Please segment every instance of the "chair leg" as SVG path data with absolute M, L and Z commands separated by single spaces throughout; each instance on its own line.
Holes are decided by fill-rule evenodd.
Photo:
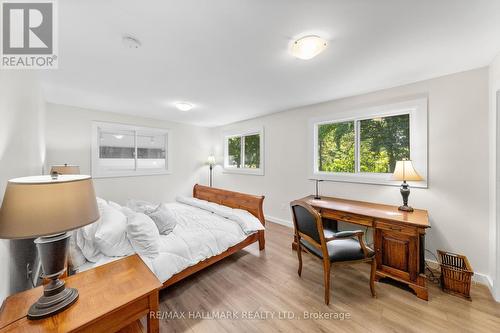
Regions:
M 329 305 L 330 295 L 330 262 L 326 260 L 323 260 L 324 276 L 324 284 L 325 294 L 324 296 L 326 305 Z
M 299 262 L 298 275 L 301 276 L 302 268 L 302 249 L 300 243 L 298 243 L 297 246 L 297 250 L 296 250 Z
M 375 284 L 376 266 L 376 261 L 375 257 L 373 257 L 371 265 L 370 282 L 370 288 L 372 296 L 372 297 L 376 297 Z

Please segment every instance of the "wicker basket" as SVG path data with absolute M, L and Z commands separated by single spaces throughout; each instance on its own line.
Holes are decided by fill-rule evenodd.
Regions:
M 443 291 L 464 297 L 469 300 L 471 300 L 470 294 L 471 282 L 473 273 L 472 268 L 466 256 L 456 254 L 444 251 L 438 250 L 438 252 L 441 270 L 441 284 Z

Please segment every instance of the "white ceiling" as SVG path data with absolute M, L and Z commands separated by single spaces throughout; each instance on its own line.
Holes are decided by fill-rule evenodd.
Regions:
M 200 0 L 85 0 L 59 0 L 59 70 L 43 71 L 42 76 L 46 98 L 50 102 L 209 126 L 221 125 L 295 107 L 376 90 L 487 65 L 500 50 L 500 0 Z M 316 58 L 306 61 L 293 58 L 288 52 L 290 40 L 308 33 L 317 33 L 329 40 L 329 47 Z M 121 41 L 123 35 L 133 35 L 142 42 L 140 49 L 126 49 Z M 177 101 L 189 101 L 196 107 L 190 112 L 179 112 L 173 105 Z

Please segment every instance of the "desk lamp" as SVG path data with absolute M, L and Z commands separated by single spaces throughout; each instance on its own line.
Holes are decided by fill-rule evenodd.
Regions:
M 422 180 L 421 176 L 417 173 L 413 166 L 412 161 L 408 160 L 396 161 L 395 170 L 393 174 L 393 179 L 398 180 L 402 180 L 403 182 L 401 186 L 400 190 L 403 200 L 403 205 L 398 208 L 399 210 L 409 212 L 413 212 L 413 208 L 408 205 L 408 198 L 410 194 L 409 186 L 406 181 L 417 181 Z

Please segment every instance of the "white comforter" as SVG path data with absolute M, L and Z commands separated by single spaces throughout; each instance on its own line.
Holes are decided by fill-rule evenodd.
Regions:
M 161 235 L 160 254 L 154 258 L 141 257 L 162 283 L 173 275 L 203 260 L 221 253 L 247 238 L 249 234 L 264 229 L 260 223 L 250 224 L 255 227 L 242 226 L 240 222 L 219 215 L 209 210 L 199 208 L 181 203 L 166 203 L 174 214 L 177 224 L 171 233 L 167 235 Z M 102 257 L 95 263 L 87 263 L 77 269 L 82 271 L 118 259 L 118 258 Z

